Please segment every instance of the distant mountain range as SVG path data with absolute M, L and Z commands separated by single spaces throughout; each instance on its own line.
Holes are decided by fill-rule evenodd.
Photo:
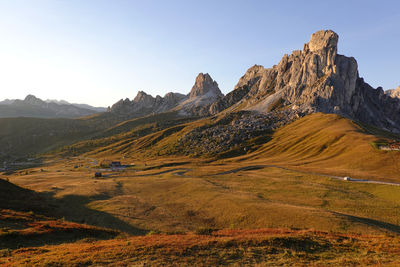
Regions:
M 0 101 L 0 118 L 15 117 L 26 117 L 49 118 L 75 118 L 90 115 L 95 113 L 104 112 L 108 109 L 100 107 L 93 107 L 89 105 L 85 104 L 72 104 L 66 101 L 62 100 L 46 100 L 44 101 L 32 95 L 28 95 L 24 100 L 14 99 L 13 100 L 7 99 L 3 101 Z

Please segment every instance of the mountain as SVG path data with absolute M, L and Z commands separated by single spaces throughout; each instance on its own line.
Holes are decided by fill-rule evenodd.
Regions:
M 65 105 L 72 105 L 81 108 L 91 110 L 98 112 L 106 112 L 107 110 L 107 108 L 103 107 L 95 107 L 87 104 L 69 103 L 68 101 L 62 100 L 48 99 L 44 101 L 48 103 L 64 104 Z
M 217 82 L 214 81 L 208 73 L 204 74 L 200 73 L 197 77 L 194 85 L 188 95 L 184 95 L 179 93 L 168 93 L 163 97 L 158 95 L 154 97 L 142 91 L 139 91 L 136 97 L 132 101 L 127 98 L 124 100 L 122 99 L 116 103 L 111 108 L 111 112 L 114 113 L 131 118 L 155 114 L 172 110 L 179 111 L 180 115 L 202 115 L 208 112 L 202 112 L 202 109 L 214 102 L 223 96 L 218 86 Z
M 6 156 L 13 153 L 13 146 L 18 145 L 20 153 L 25 150 L 33 154 L 47 141 L 47 136 L 53 136 L 54 142 L 60 145 L 69 145 L 76 141 L 89 140 L 84 150 L 88 151 L 96 146 L 92 140 L 96 138 L 111 138 L 104 141 L 94 142 L 100 144 L 110 144 L 115 140 L 122 140 L 128 135 L 133 143 L 138 138 L 156 132 L 162 136 L 174 134 L 173 142 L 168 142 L 168 148 L 158 152 L 171 154 L 232 156 L 246 153 L 269 138 L 270 133 L 306 115 L 319 112 L 336 114 L 354 121 L 375 126 L 381 129 L 396 133 L 400 133 L 400 99 L 391 97 L 380 88 L 374 89 L 359 76 L 357 63 L 354 58 L 337 54 L 338 35 L 330 30 L 323 30 L 313 34 L 302 50 L 293 51 L 291 55 L 284 55 L 278 65 L 268 68 L 258 65 L 252 66 L 239 80 L 233 91 L 224 96 L 219 89 L 217 82 L 208 74 L 199 73 L 191 90 L 187 95 L 176 93 L 168 93 L 164 97 L 158 96 L 154 97 L 140 90 L 134 100 L 122 99 L 113 105 L 108 112 L 96 115 L 90 120 L 72 121 L 66 130 L 65 122 L 45 121 L 46 132 L 35 121 L 30 124 L 29 133 L 17 138 L 13 135 L 12 130 L 3 132 L 4 147 L 8 148 Z M 12 106 L 17 106 L 22 102 L 39 109 L 43 105 L 59 105 L 54 103 L 46 103 L 30 95 L 24 101 L 16 100 Z M 197 122 L 182 132 L 180 131 L 185 123 L 200 117 L 207 117 L 204 122 Z M 16 129 L 22 129 L 21 122 L 17 120 L 3 120 L 0 125 L 14 124 Z M 174 129 L 161 133 L 167 127 L 175 127 Z M 112 139 L 111 136 L 119 134 L 118 138 Z M 73 148 L 74 153 L 83 149 Z M 31 143 L 39 144 L 31 149 Z M 41 139 L 36 141 L 38 132 Z M 59 145 L 52 145 L 51 150 Z
M 208 113 L 206 107 L 219 99 L 224 96 L 220 90 L 216 81 L 214 81 L 208 73 L 205 74 L 201 73 L 196 77 L 195 83 L 190 92 L 188 99 L 179 104 L 176 110 L 179 110 L 181 115 L 188 115 L 186 114 L 195 115 L 207 115 Z
M 0 118 L 15 117 L 26 117 L 49 118 L 73 118 L 87 116 L 99 112 L 94 109 L 96 108 L 87 109 L 89 108 L 80 107 L 73 104 L 65 104 L 64 102 L 44 101 L 32 95 L 28 95 L 24 100 L 7 100 L 0 102 Z
M 12 104 L 15 100 L 16 99 L 6 99 L 2 101 L 0 101 L 0 105 L 8 105 Z
M 252 111 L 258 113 L 267 114 L 275 110 L 284 111 L 289 117 L 299 117 L 316 112 L 333 113 L 358 121 L 376 126 L 382 129 L 400 133 L 400 100 L 390 96 L 400 95 L 400 90 L 385 93 L 381 87 L 373 88 L 359 76 L 357 62 L 354 58 L 341 55 L 337 51 L 339 36 L 331 30 L 323 30 L 313 33 L 309 42 L 305 44 L 302 50 L 295 50 L 289 55 L 285 54 L 279 63 L 270 68 L 265 68 L 260 65 L 253 65 L 239 80 L 233 91 L 224 96 L 219 89 L 217 83 L 207 74 L 200 73 L 197 77 L 194 85 L 188 96 L 177 99 L 167 105 L 163 104 L 165 100 L 158 96 L 154 98 L 140 91 L 134 101 L 122 100 L 114 105 L 112 110 L 124 113 L 132 112 L 136 116 L 142 116 L 166 111 L 170 109 L 178 111 L 180 115 L 198 115 L 202 116 L 213 115 L 223 112 Z
M 209 110 L 210 114 L 215 114 L 229 107 L 231 111 L 246 110 L 267 113 L 276 108 L 291 110 L 298 114 L 307 114 L 316 112 L 333 113 L 349 118 L 377 126 L 383 129 L 400 133 L 400 101 L 386 95 L 381 87 L 374 89 L 359 76 L 357 62 L 353 57 L 347 57 L 337 53 L 338 35 L 329 29 L 316 32 L 312 35 L 309 43 L 305 44 L 303 50 L 293 51 L 291 55 L 284 55 L 278 65 L 268 68 L 256 65 L 250 68 L 240 80 L 233 91 L 210 106 Z

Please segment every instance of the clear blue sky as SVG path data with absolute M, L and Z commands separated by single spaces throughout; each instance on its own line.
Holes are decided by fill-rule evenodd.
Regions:
M 397 87 L 400 83 L 400 1 L 311 1 L 243 1 L 225 0 L 181 1 L 167 0 L 152 1 L 98 0 L 0 0 L 0 99 L 11 98 L 23 98 L 29 93 L 41 98 L 62 99 L 69 101 L 104 106 L 111 105 L 121 98 L 134 98 L 138 90 L 143 90 L 153 95 L 163 95 L 170 91 L 188 93 L 198 72 L 208 72 L 219 84 L 224 93 L 229 92 L 248 68 L 256 63 L 268 67 L 278 63 L 283 54 L 303 48 L 312 33 L 321 29 L 331 29 L 339 33 L 339 53 L 357 58 L 360 75 L 374 87 L 382 86 L 386 89 Z

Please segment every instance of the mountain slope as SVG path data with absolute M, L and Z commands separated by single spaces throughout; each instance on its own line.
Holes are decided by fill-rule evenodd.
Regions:
M 389 142 L 391 140 L 400 138 L 399 136 L 372 128 L 360 125 L 350 120 L 334 114 L 315 113 L 304 117 L 279 129 L 271 135 L 271 139 L 254 152 L 236 159 L 242 161 L 250 161 L 256 164 L 276 164 L 286 166 L 294 166 L 298 168 L 342 176 L 351 176 L 355 177 L 399 182 L 400 163 L 398 161 L 399 155 L 398 151 L 387 151 L 379 150 L 376 144 Z

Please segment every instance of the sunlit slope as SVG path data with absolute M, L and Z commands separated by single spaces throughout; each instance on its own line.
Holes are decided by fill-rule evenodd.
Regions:
M 272 164 L 297 166 L 302 168 L 331 174 L 344 175 L 352 175 L 364 177 L 400 180 L 400 153 L 397 151 L 383 151 L 378 149 L 375 144 L 384 140 L 395 137 L 382 131 L 375 132 L 379 135 L 368 134 L 374 129 L 363 128 L 352 121 L 334 114 L 329 114 L 317 113 L 302 118 L 278 130 L 272 135 L 272 139 L 263 145 L 256 151 L 240 158 L 241 162 L 244 160 L 255 163 Z
M 61 155 L 68 156 L 79 154 L 123 140 L 144 136 L 167 128 L 175 125 L 184 123 L 197 119 L 192 117 L 185 117 L 179 116 L 174 112 L 151 115 L 145 117 L 127 120 L 108 112 L 75 119 L 67 119 L 61 118 L 51 119 L 22 117 L 18 118 L 0 118 L 0 161 L 15 158 L 33 156 L 39 153 L 57 150 Z M 79 142 L 78 144 L 71 147 L 70 146 Z
M 273 132 L 268 132 L 254 139 L 247 140 L 240 146 L 232 145 L 231 149 L 235 153 L 224 152 L 212 155 L 198 154 L 202 157 L 210 157 L 215 160 L 221 160 L 230 157 L 234 161 L 238 160 L 249 165 L 254 164 L 290 166 L 320 173 L 343 176 L 391 181 L 400 181 L 400 151 L 383 151 L 378 149 L 376 144 L 399 138 L 398 136 L 367 126 L 361 126 L 350 120 L 334 114 L 317 113 L 302 118 Z M 108 137 L 85 141 L 74 145 L 67 149 L 78 154 L 84 153 L 91 157 L 117 157 L 128 156 L 134 158 L 147 158 L 157 156 L 182 156 L 187 155 L 196 156 L 196 152 L 186 146 L 182 141 L 182 137 L 195 129 L 214 123 L 215 118 L 207 118 L 194 121 L 182 123 L 178 120 L 171 123 L 157 123 L 153 121 L 149 124 L 139 125 L 134 121 L 128 123 L 134 125 L 132 130 Z M 240 157 L 233 157 L 242 154 Z M 123 123 L 120 127 L 125 127 Z M 247 149 L 247 154 L 243 147 Z
M 85 147 L 89 147 L 91 143 L 96 143 L 97 148 L 86 153 L 87 156 L 96 157 L 121 156 L 140 157 L 148 158 L 149 157 L 170 155 L 169 156 L 178 154 L 181 155 L 186 152 L 182 149 L 178 150 L 179 140 L 186 134 L 198 127 L 200 127 L 210 122 L 210 119 L 206 118 L 207 119 L 200 119 L 192 122 L 184 123 L 169 127 L 168 126 L 174 125 L 174 123 L 159 125 L 162 127 L 155 127 L 152 125 L 139 125 L 131 131 L 106 138 L 102 138 L 90 141 L 78 143 L 69 148 L 73 150 L 84 151 Z M 153 130 L 153 131 L 147 134 L 148 130 Z M 105 144 L 104 147 L 100 145 Z

